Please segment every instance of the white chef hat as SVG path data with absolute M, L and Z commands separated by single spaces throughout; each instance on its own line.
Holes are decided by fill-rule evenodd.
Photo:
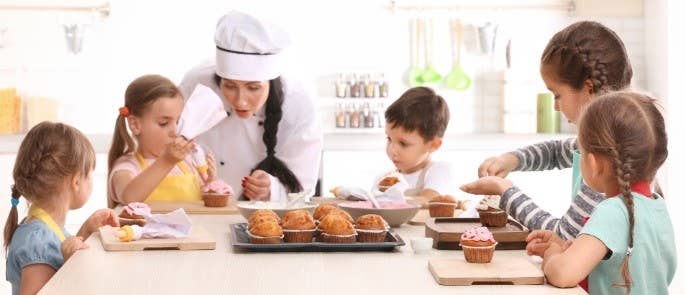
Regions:
M 279 77 L 283 70 L 283 64 L 281 51 L 290 44 L 289 36 L 281 28 L 261 21 L 249 15 L 236 11 L 232 11 L 221 18 L 218 22 L 215 34 L 216 54 L 216 74 L 224 78 L 245 81 L 265 81 Z

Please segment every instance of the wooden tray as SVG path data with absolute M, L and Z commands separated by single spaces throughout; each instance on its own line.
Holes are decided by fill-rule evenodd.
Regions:
M 161 239 L 144 239 L 128 242 L 121 242 L 112 232 L 118 229 L 108 226 L 104 226 L 99 229 L 100 238 L 104 249 L 107 251 L 132 251 L 155 250 L 212 250 L 216 248 L 216 243 L 213 237 L 201 226 L 192 226 L 189 237 L 185 238 Z
M 426 221 L 430 218 L 429 210 L 427 209 L 422 209 L 417 212 L 417 213 L 412 219 L 407 222 L 408 224 L 413 225 L 425 225 Z M 459 209 L 455 209 L 454 217 L 461 215 L 464 211 Z
M 544 284 L 544 274 L 539 266 L 532 263 L 528 257 L 520 256 L 516 257 L 506 256 L 499 257 L 496 251 L 491 262 L 482 264 L 476 263 L 468 263 L 460 253 L 461 257 L 448 259 L 444 258 L 438 258 L 429 260 L 429 268 L 438 284 L 443 285 L 459 286 L 487 284 L 510 285 L 537 285 Z
M 462 233 L 467 230 L 474 227 L 482 226 L 478 218 L 430 218 L 426 221 L 425 236 L 433 238 L 433 248 L 444 250 L 446 249 L 461 250 L 459 244 Z M 525 249 L 526 245 L 525 240 L 530 231 L 515 220 L 509 219 L 507 226 L 498 228 L 494 227 L 487 228 L 492 232 L 495 239 L 498 243 L 495 249 L 508 250 L 518 250 Z
M 230 200 L 227 206 L 223 207 L 205 207 L 203 201 L 172 202 L 156 201 L 150 202 L 146 202 L 151 209 L 152 213 L 157 214 L 169 213 L 179 208 L 183 208 L 187 214 L 198 214 L 221 215 L 225 215 L 238 214 L 237 201 Z
M 315 241 L 311 243 L 291 243 L 269 244 L 254 244 L 249 242 L 249 238 L 246 231 L 247 225 L 246 223 L 231 224 L 231 243 L 235 249 L 239 249 L 256 252 L 349 252 L 372 251 L 392 251 L 397 247 L 405 245 L 405 243 L 400 236 L 391 229 L 388 233 L 384 242 L 378 243 L 326 243 Z

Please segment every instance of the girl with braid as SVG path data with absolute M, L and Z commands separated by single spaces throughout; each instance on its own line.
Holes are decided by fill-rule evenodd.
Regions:
M 500 195 L 500 207 L 531 230 L 540 229 L 551 230 L 565 240 L 573 240 L 578 235 L 587 219 L 604 196 L 583 183 L 579 167 L 580 156 L 575 138 L 543 142 L 487 159 L 480 166 L 478 172 L 479 180 L 462 186 L 461 189 L 469 193 L 480 195 Z M 540 72 L 545 84 L 555 97 L 555 109 L 563 114 L 570 123 L 576 124 L 581 110 L 597 96 L 608 92 L 620 90 L 629 86 L 632 76 L 632 69 L 623 42 L 612 30 L 597 22 L 582 21 L 573 24 L 554 35 L 542 53 Z M 554 216 L 536 204 L 532 199 L 505 177 L 512 171 L 537 171 L 572 168 L 573 172 L 571 199 L 571 205 L 561 218 Z M 546 197 L 557 197 L 558 191 Z
M 11 189 L 11 208 L 4 230 L 4 245 L 7 254 L 6 265 L 6 279 L 12 284 L 12 294 L 36 294 L 77 250 L 89 248 L 84 240 L 104 225 L 119 226 L 118 216 L 110 209 L 102 209 L 97 211 L 88 218 L 75 236 L 70 235 L 64 227 L 68 211 L 81 208 L 88 200 L 92 191 L 92 183 L 95 164 L 95 153 L 91 144 L 83 134 L 71 126 L 46 121 L 35 126 L 26 135 L 19 148 L 13 172 L 14 184 Z M 23 195 L 29 205 L 28 215 L 20 221 L 17 207 Z
M 219 20 L 215 31 L 216 57 L 211 61 L 198 66 L 187 73 L 179 86 L 185 95 L 189 95 L 198 84 L 203 84 L 222 97 L 228 118 L 197 138 L 198 142 L 213 151 L 216 159 L 218 177 L 224 180 L 236 190 L 234 196 L 252 200 L 273 201 L 285 200 L 287 193 L 314 190 L 317 182 L 322 148 L 322 138 L 313 101 L 307 91 L 295 82 L 282 77 L 284 70 L 284 51 L 289 43 L 289 36 L 278 27 L 240 12 L 230 12 Z
M 584 182 L 596 191 L 604 193 L 608 197 L 599 204 L 574 242 L 565 244 L 561 238 L 551 231 L 535 231 L 528 235 L 528 253 L 543 257 L 542 268 L 549 283 L 561 287 L 572 287 L 589 274 L 589 289 L 591 294 L 667 294 L 676 269 L 676 253 L 673 228 L 663 197 L 651 191 L 650 184 L 659 168 L 667 158 L 667 139 L 663 118 L 653 99 L 641 94 L 626 92 L 614 92 L 597 99 L 590 104 L 580 117 L 578 142 L 581 153 L 581 168 Z

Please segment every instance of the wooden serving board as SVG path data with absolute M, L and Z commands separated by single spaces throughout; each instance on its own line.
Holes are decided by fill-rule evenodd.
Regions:
M 227 206 L 223 207 L 205 207 L 203 201 L 172 202 L 158 201 L 146 202 L 151 209 L 153 214 L 162 214 L 171 212 L 179 208 L 183 208 L 187 214 L 198 214 L 221 215 L 225 215 L 238 214 L 237 201 L 230 200 Z
M 100 238 L 104 249 L 107 251 L 132 251 L 155 250 L 212 250 L 216 248 L 216 243 L 214 238 L 201 226 L 193 226 L 187 238 L 174 238 L 144 239 L 128 242 L 122 242 L 114 235 L 114 231 L 119 229 L 108 226 L 104 226 L 99 229 Z
M 478 218 L 430 218 L 426 221 L 425 236 L 433 238 L 433 247 L 437 249 L 452 249 L 461 250 L 459 243 L 463 232 L 474 227 L 478 227 L 482 226 Z M 496 249 L 507 250 L 518 250 L 525 249 L 526 245 L 525 240 L 530 231 L 515 220 L 509 219 L 507 225 L 503 227 L 488 227 L 498 244 Z
M 430 218 L 429 210 L 427 209 L 422 209 L 417 212 L 417 213 L 409 222 L 408 220 L 408 224 L 413 225 L 425 225 L 426 221 Z M 458 209 L 456 209 L 453 217 L 457 217 L 463 213 L 465 211 Z
M 521 256 L 517 257 L 505 256 L 498 257 L 496 250 L 491 263 L 470 263 L 466 261 L 463 256 L 456 258 L 438 258 L 429 260 L 429 268 L 437 283 L 441 285 L 462 286 L 487 284 L 524 285 L 539 285 L 544 284 L 544 274 L 539 266 L 532 263 L 527 257 Z

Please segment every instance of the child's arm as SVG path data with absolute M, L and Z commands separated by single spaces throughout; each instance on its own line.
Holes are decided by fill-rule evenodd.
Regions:
M 552 243 L 545 253 L 542 266 L 543 271 L 549 283 L 555 286 L 565 288 L 575 286 L 589 274 L 605 256 L 608 250 L 604 244 L 598 239 L 590 235 L 585 234 L 578 237 L 569 248 L 565 250 L 556 243 Z
M 108 225 L 115 227 L 119 227 L 119 220 L 117 214 L 111 209 L 100 209 L 93 213 L 84 223 L 76 235 L 85 241 L 92 233 L 98 231 L 99 228 L 103 226 Z
M 25 266 L 22 270 L 20 290 L 20 294 L 24 295 L 28 294 L 32 295 L 38 293 L 42 288 L 51 278 L 56 272 L 54 268 L 47 264 L 39 263 L 37 264 L 32 264 Z
M 577 145 L 575 137 L 564 140 L 556 140 L 548 141 L 528 146 L 515 151 L 509 152 L 518 158 L 520 164 L 512 171 L 540 171 L 547 170 L 568 168 L 572 167 L 573 161 L 573 153 Z

